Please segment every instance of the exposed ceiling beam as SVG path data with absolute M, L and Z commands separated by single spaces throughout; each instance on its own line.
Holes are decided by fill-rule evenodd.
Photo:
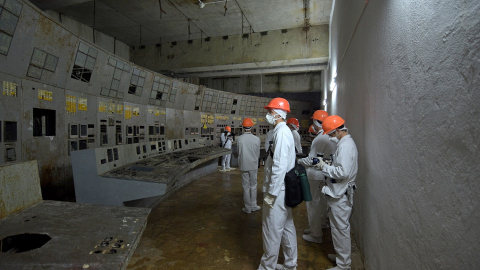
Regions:
M 327 69 L 327 58 L 316 58 L 314 59 L 300 59 L 288 61 L 274 61 L 268 62 L 246 63 L 230 65 L 208 66 L 191 68 L 173 69 L 175 70 L 164 71 L 165 74 L 172 74 L 179 77 L 193 77 L 197 78 L 216 77 L 241 76 L 264 74 L 293 73 L 308 72 L 315 72 Z

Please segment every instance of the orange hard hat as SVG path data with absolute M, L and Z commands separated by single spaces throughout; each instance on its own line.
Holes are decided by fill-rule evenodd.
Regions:
M 336 115 L 334 115 L 327 117 L 322 124 L 323 134 L 328 134 L 332 132 L 336 129 L 344 124 L 345 122 L 341 117 Z
M 299 127 L 299 123 L 297 119 L 295 118 L 289 118 L 286 123 L 288 124 L 286 125 L 291 124 L 295 125 L 298 129 Z
M 275 98 L 271 100 L 268 105 L 264 107 L 264 108 L 268 110 L 279 109 L 286 111 L 288 113 L 290 112 L 290 108 L 289 104 L 287 100 L 283 98 Z
M 245 127 L 252 127 L 254 124 L 251 118 L 245 118 L 242 123 L 242 126 Z
M 225 129 L 226 131 L 231 132 L 231 127 L 230 126 L 226 126 Z
M 312 138 L 317 136 L 319 134 L 319 130 L 317 130 L 315 129 L 315 125 L 312 124 L 309 128 L 308 132 L 309 132 L 310 137 L 312 137 Z
M 315 120 L 321 121 L 323 122 L 329 115 L 326 111 L 322 110 L 317 110 L 317 112 L 316 110 L 311 118 L 313 119 L 317 119 Z

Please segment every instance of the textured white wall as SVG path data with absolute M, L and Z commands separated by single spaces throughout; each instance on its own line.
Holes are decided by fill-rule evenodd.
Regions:
M 479 0 L 451 1 L 427 0 L 369 1 L 342 63 L 341 59 L 366 1 L 336 1 L 331 24 L 331 73 L 337 72 L 337 89 L 334 95 L 329 91 L 329 111 L 344 117 L 359 150 L 359 169 L 352 225 L 355 238 L 364 256 L 365 269 L 477 269 L 480 265 L 480 156 L 479 152 L 480 138 L 480 4 Z

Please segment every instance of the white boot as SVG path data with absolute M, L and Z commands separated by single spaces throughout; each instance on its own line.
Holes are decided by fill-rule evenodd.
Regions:
M 301 237 L 305 240 L 311 242 L 318 243 L 322 243 L 322 237 L 316 237 L 310 234 L 308 235 L 305 234 Z
M 335 254 L 328 254 L 327 256 L 329 257 L 327 258 L 333 261 L 336 262 L 336 259 L 337 255 Z
M 275 270 L 296 270 L 296 267 L 290 268 L 287 267 L 282 264 L 277 264 L 275 268 Z
M 327 270 L 349 270 L 352 268 L 342 269 L 337 267 L 339 266 L 336 266 L 332 268 L 328 268 Z
M 255 206 L 251 209 L 252 212 L 260 210 L 261 208 L 261 207 L 257 205 Z

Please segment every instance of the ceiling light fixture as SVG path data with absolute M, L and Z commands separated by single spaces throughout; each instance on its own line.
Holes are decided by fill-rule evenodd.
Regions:
M 204 3 L 202 0 L 198 0 L 200 1 L 198 3 L 200 8 L 204 8 L 206 4 L 224 3 L 230 0 L 222 0 L 207 2 Z
M 336 80 L 337 74 L 335 73 L 334 72 L 332 80 L 330 84 L 330 88 L 329 86 L 331 92 L 333 92 L 336 88 L 337 87 Z

